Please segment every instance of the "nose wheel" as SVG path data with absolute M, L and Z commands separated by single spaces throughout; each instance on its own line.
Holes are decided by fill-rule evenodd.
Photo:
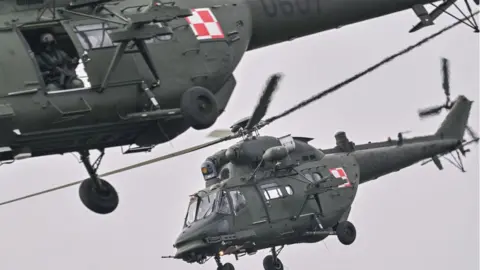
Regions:
M 98 177 L 96 172 L 105 152 L 102 151 L 98 159 L 92 164 L 91 164 L 88 151 L 82 151 L 80 154 L 81 160 L 85 167 L 90 177 L 81 183 L 79 189 L 79 195 L 82 202 L 88 209 L 98 214 L 108 214 L 112 212 L 117 208 L 119 201 L 118 193 L 112 185 L 106 181 Z
M 222 264 L 219 256 L 217 254 L 215 257 L 215 260 L 217 264 L 217 270 L 235 270 L 234 266 L 230 263 L 228 263 Z
M 283 246 L 277 251 L 274 246 L 271 249 L 272 255 L 268 255 L 264 258 L 263 262 L 263 266 L 265 270 L 283 270 L 284 268 L 283 264 L 279 258 L 278 257 L 279 254 L 283 248 Z

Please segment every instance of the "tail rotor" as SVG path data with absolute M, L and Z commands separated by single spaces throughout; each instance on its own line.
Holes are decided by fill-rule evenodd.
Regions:
M 419 116 L 422 118 L 439 114 L 440 113 L 442 109 L 450 110 L 453 106 L 454 102 L 451 101 L 450 96 L 450 72 L 449 63 L 448 59 L 444 58 L 441 59 L 442 67 L 442 88 L 444 89 L 444 93 L 446 97 L 446 101 L 444 104 L 430 107 L 425 109 L 419 110 Z
M 446 97 L 446 102 L 442 105 L 435 106 L 424 109 L 419 111 L 420 118 L 423 118 L 439 114 L 443 109 L 448 110 L 452 109 L 455 101 L 452 102 L 450 98 L 450 74 L 449 61 L 445 58 L 441 58 L 442 68 L 442 88 L 444 89 L 444 93 Z M 452 160 L 446 159 L 451 163 L 462 171 L 464 172 L 463 164 L 461 160 L 460 155 L 465 156 L 471 150 L 464 148 L 473 143 L 478 144 L 479 139 L 478 135 L 474 132 L 472 128 L 465 124 L 465 130 L 468 134 L 471 140 L 463 140 L 456 150 L 458 152 L 456 157 L 452 156 L 455 161 L 456 162 L 452 162 Z M 424 165 L 432 161 L 433 161 L 440 170 L 443 169 L 440 162 L 439 158 L 442 157 L 446 158 L 445 156 L 447 153 L 434 157 L 422 163 L 421 165 Z

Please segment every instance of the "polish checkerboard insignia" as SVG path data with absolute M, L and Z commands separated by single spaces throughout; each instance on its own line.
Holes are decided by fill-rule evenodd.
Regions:
M 347 182 L 343 184 L 338 186 L 339 188 L 348 187 L 352 187 L 352 185 L 344 169 L 340 167 L 338 168 L 329 169 L 330 173 L 336 178 L 340 178 L 345 180 Z
M 195 35 L 199 40 L 212 39 L 219 39 L 224 38 L 224 34 L 220 24 L 217 20 L 211 9 L 207 8 L 198 8 L 196 9 L 192 9 L 192 15 L 186 18 L 186 19 Z

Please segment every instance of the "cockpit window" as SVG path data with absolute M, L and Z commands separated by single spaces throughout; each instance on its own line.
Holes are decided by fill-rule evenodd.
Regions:
M 244 196 L 240 191 L 236 190 L 229 192 L 231 197 L 234 211 L 235 215 L 236 214 L 244 208 L 246 207 L 246 200 Z
M 214 209 L 216 198 L 217 200 L 218 189 L 206 194 L 201 194 L 199 198 L 198 210 L 197 213 L 196 220 L 199 220 L 207 217 L 216 209 Z
M 225 214 L 231 214 L 231 211 L 229 201 L 227 195 L 226 197 L 226 193 L 222 193 L 222 195 L 220 199 L 220 202 L 218 208 L 218 213 Z
M 189 226 L 193 223 L 197 221 L 205 218 L 209 216 L 213 213 L 227 214 L 231 214 L 232 212 L 230 205 L 229 199 L 226 192 L 218 189 L 213 190 L 208 192 L 206 191 L 202 191 L 191 197 L 185 221 L 185 226 Z M 241 209 L 246 206 L 246 200 L 240 192 L 238 196 L 231 195 L 232 201 L 239 211 Z
M 199 199 L 195 196 L 192 196 L 188 207 L 186 219 L 185 224 L 188 226 L 194 222 L 195 220 L 195 216 L 197 208 L 198 200 Z

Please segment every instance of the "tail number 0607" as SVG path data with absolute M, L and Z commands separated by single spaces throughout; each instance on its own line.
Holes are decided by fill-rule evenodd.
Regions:
M 260 0 L 263 9 L 267 16 L 271 17 L 275 17 L 279 15 L 292 16 L 296 13 L 300 13 L 302 15 L 306 15 L 311 13 L 314 14 L 320 14 L 320 0 Z

